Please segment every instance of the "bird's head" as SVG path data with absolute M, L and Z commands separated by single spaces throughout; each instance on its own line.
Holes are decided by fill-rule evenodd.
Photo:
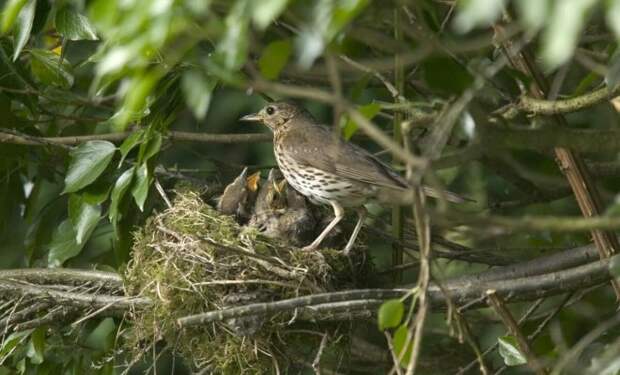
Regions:
M 302 116 L 310 116 L 304 109 L 294 104 L 285 102 L 274 102 L 269 104 L 256 113 L 247 115 L 242 117 L 240 120 L 245 121 L 252 121 L 261 122 L 273 131 L 276 131 L 281 128 L 295 118 Z

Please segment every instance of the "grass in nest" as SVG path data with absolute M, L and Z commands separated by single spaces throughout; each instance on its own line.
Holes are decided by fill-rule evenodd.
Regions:
M 201 200 L 198 193 L 187 190 L 178 192 L 172 207 L 148 220 L 144 226 L 134 234 L 133 256 L 125 272 L 125 287 L 128 295 L 147 296 L 155 302 L 153 308 L 147 311 L 134 311 L 132 328 L 125 341 L 129 350 L 140 351 L 158 341 L 163 340 L 196 367 L 210 366 L 219 373 L 270 373 L 276 361 L 285 361 L 291 345 L 308 345 L 312 340 L 287 340 L 283 331 L 295 329 L 295 324 L 288 325 L 289 316 L 280 314 L 268 320 L 259 317 L 242 323 L 252 327 L 253 334 L 244 336 L 234 329 L 234 322 L 220 322 L 181 330 L 176 325 L 176 318 L 236 305 L 284 299 L 304 295 L 349 288 L 353 286 L 353 274 L 349 260 L 337 250 L 325 249 L 318 252 L 303 252 L 275 240 L 266 238 L 254 229 L 239 226 L 232 217 L 222 215 Z

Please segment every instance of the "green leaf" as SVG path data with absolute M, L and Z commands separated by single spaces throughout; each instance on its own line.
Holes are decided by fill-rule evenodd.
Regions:
M 620 50 L 616 50 L 612 56 L 608 65 L 608 70 L 605 76 L 605 82 L 609 89 L 613 91 L 617 89 L 620 84 Z
M 140 211 L 143 211 L 145 201 L 148 195 L 149 187 L 153 179 L 149 176 L 147 164 L 143 163 L 136 171 L 136 180 L 132 188 L 131 192 Z
M 2 14 L 1 30 L 2 34 L 7 33 L 11 29 L 21 10 L 26 4 L 30 0 L 9 0 L 4 7 Z
M 48 261 L 48 265 L 51 267 L 60 267 L 67 260 L 79 254 L 84 246 L 85 242 L 78 244 L 76 240 L 76 234 L 73 228 L 73 226 L 70 220 L 66 219 L 54 231 L 51 242 L 49 246 Z
M 454 27 L 458 33 L 467 33 L 474 28 L 480 26 L 489 26 L 500 16 L 505 4 L 505 0 L 470 0 L 466 1 L 460 1 L 456 4 L 459 5 L 457 14 L 454 20 Z
M 144 136 L 146 133 L 146 129 L 138 129 L 128 136 L 119 147 L 119 150 L 121 154 L 121 160 L 119 161 L 118 168 L 121 167 L 125 159 L 131 150 L 144 141 Z
M 81 244 L 88 239 L 97 225 L 101 217 L 101 208 L 99 205 L 86 202 L 82 195 L 72 194 L 69 198 L 68 210 L 70 219 L 76 235 L 76 243 Z
M 315 2 L 310 17 L 310 23 L 302 29 L 296 40 L 297 62 L 303 68 L 309 68 L 315 60 L 323 51 L 326 45 L 334 39 L 338 33 L 362 11 L 368 4 L 369 0 L 350 0 L 344 1 L 320 0 Z
M 413 349 L 413 341 L 414 340 L 410 339 L 408 344 L 405 348 L 405 344 L 407 344 L 407 337 L 409 333 L 408 327 L 404 324 L 398 327 L 393 336 L 393 346 L 394 350 L 397 355 L 401 359 L 400 363 L 402 367 L 406 367 L 408 365 Z
M 620 39 L 620 0 L 607 0 L 607 9 L 605 13 L 608 27 L 614 32 L 616 39 Z
M 2 341 L 2 345 L 0 348 L 0 360 L 3 364 L 7 355 L 12 352 L 15 347 L 26 340 L 30 336 L 34 329 L 29 329 L 23 331 L 15 332 L 11 334 L 5 339 Z
M 374 118 L 380 111 L 380 105 L 376 103 L 370 103 L 360 107 L 358 109 L 365 118 L 370 119 Z M 345 123 L 343 127 L 343 137 L 348 140 L 357 132 L 358 128 L 358 124 L 352 120 L 348 116 Z
M 86 142 L 71 150 L 70 155 L 71 159 L 65 180 L 65 188 L 62 193 L 67 193 L 74 192 L 90 184 L 97 179 L 106 168 L 112 159 L 116 148 L 113 144 L 107 141 L 96 140 Z
M 32 57 L 31 62 L 31 70 L 36 79 L 42 83 L 57 86 L 64 88 L 69 88 L 73 85 L 74 79 L 70 65 L 66 59 L 60 60 L 60 56 L 51 51 L 42 49 L 33 49 L 29 51 Z
M 120 110 L 114 117 L 114 121 L 117 131 L 124 131 L 130 121 L 139 119 L 148 113 L 148 107 L 149 103 L 148 98 L 155 87 L 160 77 L 160 73 L 154 71 L 145 73 L 140 75 L 134 76 L 125 95 L 123 104 Z
M 28 41 L 32 30 L 33 22 L 35 18 L 36 2 L 35 0 L 29 0 L 27 4 L 23 8 L 19 14 L 15 32 L 15 39 L 14 43 L 15 45 L 13 53 L 13 61 L 17 60 L 23 48 Z
M 28 346 L 27 353 L 27 357 L 30 358 L 30 362 L 34 364 L 39 364 L 43 363 L 44 359 L 45 346 L 46 332 L 47 327 L 43 326 L 38 327 L 32 332 Z
M 112 187 L 110 182 L 104 179 L 99 179 L 99 180 L 83 189 L 81 193 L 84 201 L 85 202 L 92 205 L 99 205 L 103 203 L 107 198 L 109 194 Z
M 258 62 L 259 68 L 264 77 L 271 80 L 276 79 L 289 60 L 292 50 L 292 46 L 290 40 L 286 39 L 272 42 L 263 49 L 261 56 Z
M 620 255 L 616 255 L 612 257 L 611 258 L 609 264 L 609 271 L 612 276 L 618 278 L 620 278 Z
M 112 191 L 111 196 L 111 200 L 109 210 L 109 218 L 111 223 L 116 227 L 116 225 L 121 218 L 119 211 L 118 212 L 120 203 L 131 183 L 135 172 L 135 167 L 131 167 L 124 172 L 117 180 Z
M 218 45 L 216 51 L 218 57 L 218 61 L 228 70 L 237 70 L 244 64 L 247 56 L 249 41 L 248 37 L 249 21 L 246 15 L 248 10 L 249 4 L 249 0 L 237 0 L 225 20 L 225 32 Z
M 262 0 L 260 1 L 254 1 L 252 4 L 252 18 L 256 26 L 260 29 L 264 29 L 275 19 L 276 19 L 285 8 L 289 0 Z
M 207 75 L 203 71 L 196 69 L 191 69 L 184 72 L 181 79 L 181 87 L 187 104 L 196 118 L 199 120 L 203 120 L 207 113 L 211 100 L 213 91 L 217 83 L 216 79 Z
M 384 302 L 380 307 L 378 313 L 378 321 L 379 329 L 383 331 L 384 330 L 390 328 L 397 327 L 401 323 L 404 313 L 404 306 L 403 302 L 398 299 L 394 299 Z
M 591 9 L 597 4 L 598 0 L 574 0 L 570 1 L 555 1 L 550 16 L 547 20 L 548 25 L 542 37 L 542 46 L 541 57 L 543 61 L 549 69 L 555 68 L 568 61 L 571 57 L 580 35 L 585 25 Z
M 509 335 L 498 337 L 499 353 L 504 360 L 505 366 L 516 366 L 526 364 L 527 360 L 518 347 L 516 337 Z
M 148 140 L 140 146 L 140 150 L 138 159 L 139 163 L 145 163 L 154 156 L 160 151 L 163 139 L 162 133 L 155 131 L 148 133 L 150 134 Z
M 86 337 L 85 341 L 85 345 L 93 349 L 104 351 L 110 349 L 112 344 L 111 340 L 116 329 L 116 325 L 113 318 L 106 318 L 101 321 L 93 331 Z
M 65 6 L 56 13 L 55 24 L 57 31 L 65 38 L 69 40 L 98 40 L 95 29 L 91 24 L 87 17 L 77 12 L 71 6 Z
M 517 11 L 520 23 L 525 27 L 527 32 L 530 33 L 540 29 L 544 24 L 547 18 L 550 4 L 548 0 L 521 0 L 513 2 L 513 3 Z

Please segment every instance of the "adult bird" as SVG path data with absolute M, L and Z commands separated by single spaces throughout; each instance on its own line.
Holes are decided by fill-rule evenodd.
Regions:
M 274 132 L 274 154 L 278 165 L 288 184 L 315 204 L 332 205 L 335 217 L 313 241 L 302 249 L 307 250 L 316 249 L 328 234 L 344 216 L 345 208 L 355 208 L 358 214 L 358 220 L 344 250 L 345 255 L 350 252 L 362 226 L 367 213 L 364 204 L 370 200 L 398 202 L 412 187 L 398 173 L 364 149 L 339 137 L 332 129 L 320 124 L 303 108 L 287 102 L 272 102 L 256 113 L 243 116 L 240 120 L 261 122 Z M 445 195 L 450 201 L 461 202 L 464 199 L 446 191 Z M 437 192 L 430 188 L 425 188 L 425 193 L 430 196 L 438 196 Z

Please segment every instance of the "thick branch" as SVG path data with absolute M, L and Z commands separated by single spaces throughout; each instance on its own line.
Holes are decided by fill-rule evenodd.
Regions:
M 52 145 L 76 145 L 85 142 L 95 140 L 104 140 L 114 142 L 121 142 L 133 133 L 131 132 L 123 132 L 75 136 L 53 137 L 42 137 L 28 136 L 10 132 L 5 129 L 0 129 L 0 143 L 7 143 L 23 145 L 41 146 Z M 167 133 L 167 138 L 172 141 L 180 141 L 210 143 L 220 143 L 225 144 L 242 143 L 271 142 L 272 136 L 266 133 L 232 134 L 216 134 L 200 133 L 177 131 L 171 131 Z
M 607 87 L 603 88 L 578 96 L 569 99 L 559 100 L 549 100 L 539 99 L 527 96 L 521 96 L 519 102 L 509 107 L 501 115 L 506 119 L 512 119 L 520 112 L 526 112 L 533 115 L 549 115 L 574 112 L 587 108 L 609 99 L 618 94 L 618 90 L 613 91 Z
M 463 285 L 462 280 L 454 284 L 448 281 L 439 286 L 433 283 L 427 291 L 429 299 L 435 308 L 444 308 L 446 303 L 446 293 L 454 305 L 463 305 L 473 301 L 480 300 L 478 304 L 470 304 L 470 308 L 483 302 L 480 297 L 484 296 L 487 290 L 492 289 L 507 300 L 512 301 L 534 299 L 571 290 L 599 284 L 608 281 L 610 277 L 608 269 L 609 259 L 604 259 L 589 264 L 565 270 L 540 275 L 508 280 L 501 280 Z M 318 294 L 265 303 L 259 303 L 208 312 L 181 318 L 177 321 L 181 327 L 185 327 L 250 315 L 271 315 L 282 312 L 289 312 L 301 308 L 329 303 L 360 300 L 369 300 L 363 305 L 373 310 L 383 301 L 390 298 L 399 298 L 410 292 L 410 289 L 367 289 Z M 372 300 L 377 300 L 375 307 Z

